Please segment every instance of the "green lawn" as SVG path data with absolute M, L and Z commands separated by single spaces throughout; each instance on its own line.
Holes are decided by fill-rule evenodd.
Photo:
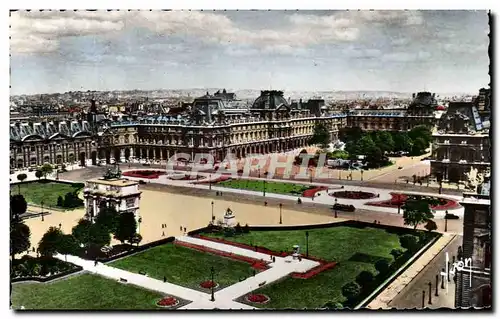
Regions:
M 290 195 L 303 195 L 301 194 L 311 186 L 300 184 L 277 182 L 271 181 L 266 181 L 266 192 L 271 193 Z M 263 192 L 264 186 L 264 181 L 250 180 L 234 179 L 220 182 L 216 184 L 223 187 L 255 191 Z
M 176 245 L 170 243 L 152 248 L 138 254 L 115 261 L 109 264 L 110 266 L 126 270 L 137 273 L 144 270 L 150 277 L 162 280 L 165 276 L 168 282 L 203 291 L 205 290 L 199 286 L 201 282 L 212 279 L 210 269 L 212 265 L 215 271 L 214 276 L 214 281 L 219 284 L 219 289 L 234 284 L 244 277 L 246 278 L 253 275 L 253 270 L 249 264 L 202 252 Z
M 44 206 L 49 207 L 55 207 L 57 204 L 57 200 L 59 196 L 64 197 L 69 192 L 73 192 L 77 190 L 81 189 L 81 187 L 74 187 L 70 184 L 66 183 L 36 181 L 34 182 L 16 185 L 11 185 L 12 194 L 18 194 L 20 189 L 20 192 L 25 198 L 28 203 L 32 203 L 37 205 L 41 205 L 42 200 L 44 202 Z
M 159 293 L 142 289 L 132 285 L 122 284 L 116 281 L 89 274 L 82 274 L 67 279 L 59 280 L 49 283 L 23 283 L 13 284 L 11 297 L 12 307 L 18 310 L 22 305 L 25 309 L 50 310 L 124 310 L 128 309 L 133 310 L 162 309 L 155 305 L 156 301 L 164 296 Z
M 345 302 L 341 289 L 346 283 L 353 281 L 361 271 L 368 270 L 377 275 L 374 265 L 377 260 L 385 258 L 392 261 L 393 257 L 390 253 L 393 248 L 403 249 L 400 245 L 398 235 L 381 229 L 373 228 L 359 228 L 343 226 L 309 230 L 309 255 L 336 262 L 337 266 L 332 269 L 323 272 L 307 280 L 288 277 L 281 281 L 258 290 L 255 292 L 266 294 L 271 298 L 270 302 L 264 305 L 254 305 L 259 307 L 280 309 L 287 308 L 319 308 L 329 301 L 340 302 Z M 255 231 L 225 239 L 246 244 L 262 246 L 275 251 L 291 251 L 292 247 L 297 244 L 301 247 L 301 252 L 305 254 L 306 246 L 305 230 L 284 230 L 282 231 Z M 211 234 L 204 235 L 221 238 L 222 236 Z

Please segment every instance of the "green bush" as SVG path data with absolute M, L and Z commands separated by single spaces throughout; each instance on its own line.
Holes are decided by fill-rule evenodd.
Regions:
M 372 272 L 368 271 L 362 271 L 361 274 L 360 272 L 356 278 L 356 281 L 359 285 L 363 287 L 367 286 L 373 282 L 374 278 L 374 276 Z
M 64 201 L 62 196 L 58 196 L 57 202 L 57 206 L 60 207 L 64 207 Z
M 394 260 L 396 260 L 405 253 L 404 252 L 404 251 L 400 249 L 392 249 L 391 254 L 394 258 Z
M 418 239 L 417 237 L 412 235 L 407 234 L 400 237 L 400 243 L 402 247 L 410 251 L 413 251 L 417 249 L 418 245 Z
M 378 271 L 379 275 L 379 276 L 383 276 L 387 274 L 389 270 L 390 266 L 389 262 L 385 259 L 380 259 L 382 260 L 378 260 L 375 264 L 375 269 Z
M 346 284 L 342 287 L 342 292 L 343 296 L 347 298 L 350 301 L 354 300 L 360 293 L 361 292 L 361 288 L 359 284 L 355 282 L 351 282 Z

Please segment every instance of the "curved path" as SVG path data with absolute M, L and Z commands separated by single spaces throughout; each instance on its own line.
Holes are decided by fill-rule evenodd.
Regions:
M 397 208 L 395 208 L 367 205 L 367 203 L 388 200 L 392 199 L 391 192 L 412 195 L 419 195 L 437 197 L 456 201 L 460 201 L 463 197 L 452 195 L 437 195 L 433 193 L 417 192 L 412 192 L 369 187 L 364 187 L 336 184 L 301 182 L 290 180 L 280 180 L 279 183 L 286 183 L 322 186 L 338 191 L 341 186 L 343 191 L 360 191 L 378 194 L 378 198 L 354 200 L 355 199 L 342 199 L 338 198 L 337 201 L 340 204 L 352 205 L 359 209 L 395 214 L 399 213 Z M 245 194 L 255 196 L 264 196 L 262 192 L 222 187 L 215 184 L 210 185 L 209 181 L 215 181 L 222 175 L 197 172 L 192 173 L 206 177 L 195 182 L 187 180 L 170 180 L 167 175 L 163 175 L 156 179 L 149 179 L 142 178 L 146 182 L 202 189 L 211 189 L 215 191 L 219 191 Z M 300 197 L 303 202 L 312 202 L 332 206 L 335 202 L 335 197 L 327 195 L 332 190 L 324 190 L 316 193 L 315 198 Z M 296 201 L 298 197 L 296 196 L 278 194 L 266 192 L 266 197 L 279 199 Z M 463 216 L 464 208 L 460 206 L 457 208 L 448 210 L 449 212 L 461 217 Z M 435 218 L 444 218 L 445 210 L 437 210 L 434 212 Z M 264 178 L 247 177 L 244 179 L 268 181 Z M 141 178 L 129 177 L 124 176 L 131 180 L 140 180 Z M 154 169 L 141 169 L 144 170 L 156 170 Z M 127 171 L 138 170 L 132 169 Z

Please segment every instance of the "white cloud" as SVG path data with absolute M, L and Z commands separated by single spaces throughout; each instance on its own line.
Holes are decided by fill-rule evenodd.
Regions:
M 258 30 L 242 29 L 226 16 L 209 12 L 191 11 L 114 11 L 110 12 L 104 11 L 62 11 L 24 12 L 20 11 L 11 13 L 11 35 L 12 39 L 11 48 L 13 52 L 48 52 L 57 50 L 59 39 L 70 36 L 107 34 L 123 30 L 128 27 L 143 27 L 161 35 L 194 36 L 208 42 L 254 46 L 258 50 L 281 52 L 285 53 L 297 48 L 301 48 L 311 45 L 325 43 L 331 43 L 356 40 L 360 36 L 359 24 L 365 22 L 379 23 L 383 21 L 407 21 L 406 13 L 403 17 L 396 13 L 387 14 L 376 12 L 337 12 L 327 16 L 296 14 L 289 16 L 283 28 L 276 30 L 262 29 Z M 26 41 L 27 37 L 34 41 Z

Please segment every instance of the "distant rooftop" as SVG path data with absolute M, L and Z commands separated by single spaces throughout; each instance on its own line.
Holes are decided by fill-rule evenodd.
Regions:
M 137 181 L 133 181 L 124 179 L 112 179 L 108 180 L 102 179 L 92 179 L 87 181 L 87 182 L 92 183 L 105 185 L 123 187 L 135 185 L 139 184 L 138 183 Z

